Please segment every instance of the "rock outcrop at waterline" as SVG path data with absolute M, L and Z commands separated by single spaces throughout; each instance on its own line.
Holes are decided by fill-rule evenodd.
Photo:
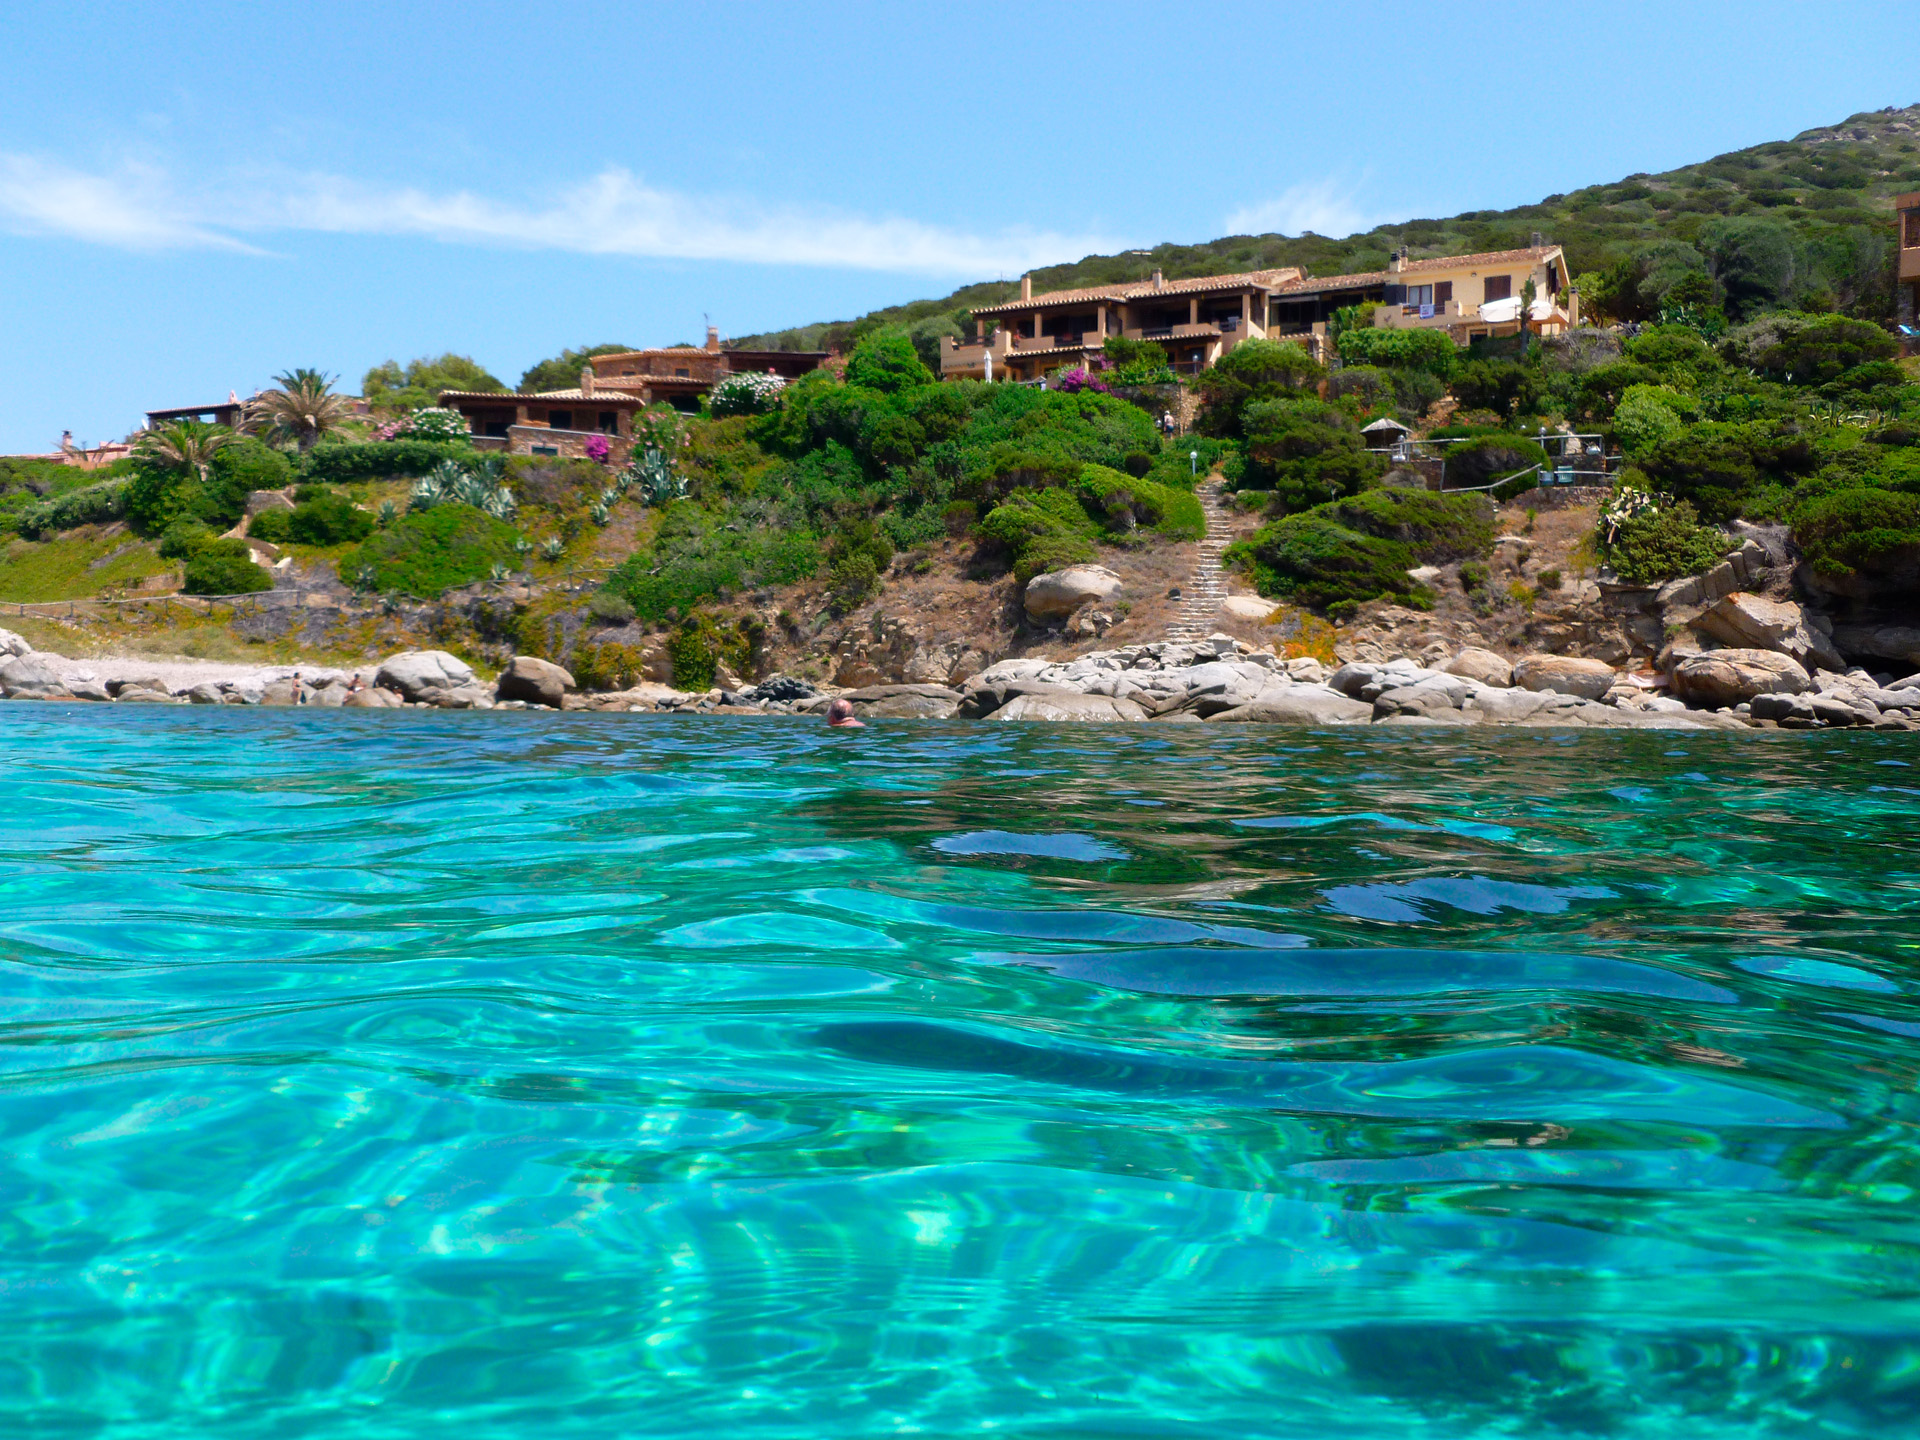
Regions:
M 1021 657 L 992 663 L 962 684 L 892 683 L 823 693 L 807 680 L 777 675 L 747 687 L 691 694 L 653 683 L 614 693 L 582 694 L 566 670 L 536 657 L 517 656 L 491 687 L 463 662 L 444 651 L 404 651 L 381 663 L 372 686 L 357 687 L 335 670 L 202 681 L 170 691 L 162 675 L 134 671 L 102 683 L 60 658 L 28 651 L 0 663 L 0 694 L 9 699 L 73 700 L 142 705 L 303 705 L 322 708 L 546 709 L 748 715 L 812 715 L 842 697 L 865 719 L 907 718 L 1108 723 L 1445 726 L 1508 725 L 1561 728 L 1833 728 L 1920 729 L 1920 673 L 1902 679 L 1807 668 L 1776 650 L 1736 648 L 1675 656 L 1670 675 L 1622 672 L 1592 659 L 1540 654 L 1513 661 L 1471 646 L 1451 655 L 1349 661 L 1331 670 L 1314 658 L 1283 658 L 1222 634 L 1205 640 L 1129 646 L 1065 661 Z

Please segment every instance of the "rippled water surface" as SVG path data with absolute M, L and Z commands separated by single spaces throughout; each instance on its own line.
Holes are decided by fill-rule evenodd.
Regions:
M 11 704 L 0 724 L 0 1434 L 136 1437 L 1063 1436 L 1880 1436 L 1910 1432 L 1920 1414 L 1919 749 L 1904 735 L 1549 734 L 882 723 L 851 733 L 780 719 L 116 710 Z

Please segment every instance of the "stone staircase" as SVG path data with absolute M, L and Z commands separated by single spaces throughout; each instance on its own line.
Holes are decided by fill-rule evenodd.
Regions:
M 1226 513 L 1221 501 L 1223 478 L 1214 474 L 1196 489 L 1205 517 L 1207 533 L 1200 543 L 1194 570 L 1181 591 L 1181 608 L 1167 628 L 1167 639 L 1175 641 L 1192 641 L 1206 638 L 1218 629 L 1219 608 L 1228 591 L 1220 557 L 1230 538 Z

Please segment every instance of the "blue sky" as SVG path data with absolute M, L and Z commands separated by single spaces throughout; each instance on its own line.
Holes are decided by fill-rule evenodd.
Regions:
M 370 364 L 451 350 L 471 354 L 507 381 L 568 344 L 698 341 L 705 318 L 730 335 L 837 317 L 1092 252 L 1248 231 L 1347 233 L 1383 220 L 1508 205 L 1761 142 L 1920 95 L 1909 57 L 1910 9 L 1891 4 L 1029 4 L 461 4 L 52 4 L 11 0 L 0 23 L 0 454 L 50 449 L 65 428 L 86 442 L 121 437 L 151 409 L 249 393 L 282 368 L 316 364 L 354 387 Z

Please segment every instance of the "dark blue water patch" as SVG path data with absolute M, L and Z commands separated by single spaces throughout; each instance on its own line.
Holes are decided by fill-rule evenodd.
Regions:
M 1506 911 L 1553 916 L 1567 911 L 1571 900 L 1618 898 L 1614 889 L 1593 885 L 1552 886 L 1500 880 L 1478 875 L 1446 878 L 1434 877 L 1412 881 L 1335 887 L 1321 892 L 1328 905 L 1338 913 L 1364 919 L 1393 922 L 1428 923 L 1445 908 L 1488 917 Z
M 1129 852 L 1118 846 L 1090 835 L 1064 832 L 1050 833 L 1026 833 L 989 830 L 941 837 L 931 842 L 931 848 L 944 854 L 959 856 L 1007 855 L 1040 857 L 1090 863 L 1127 859 Z
M 1727 989 L 1652 966 L 1603 957 L 1561 954 L 1390 949 L 1305 949 L 1280 952 L 1170 947 L 1152 950 L 1116 950 L 1063 954 L 985 954 L 981 961 L 1042 969 L 1062 977 L 1141 993 L 1198 996 L 1411 996 L 1449 993 L 1558 992 L 1619 993 L 1711 1004 L 1736 1004 L 1737 996 Z

